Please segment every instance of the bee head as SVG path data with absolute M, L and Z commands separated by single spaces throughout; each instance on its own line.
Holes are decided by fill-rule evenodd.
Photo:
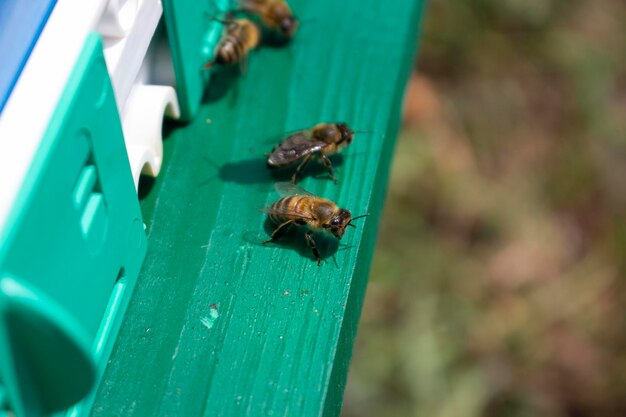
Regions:
M 355 227 L 352 222 L 357 219 L 369 216 L 369 213 L 357 216 L 353 218 L 350 211 L 343 209 L 339 209 L 336 215 L 332 217 L 332 218 L 328 224 L 323 227 L 334 235 L 337 239 L 341 239 L 345 233 L 345 231 L 348 226 Z
M 347 226 L 351 224 L 352 217 L 350 211 L 343 209 L 339 209 L 335 215 L 331 219 L 324 227 L 332 234 L 338 239 L 342 238 L 345 232 Z
M 279 26 L 280 33 L 284 36 L 291 39 L 294 35 L 298 26 L 298 23 L 295 17 L 289 16 L 281 19 Z
M 275 2 L 272 9 L 271 8 L 271 13 L 274 17 L 275 23 L 279 31 L 284 37 L 288 38 L 292 38 L 294 35 L 298 26 L 298 21 L 293 15 L 291 10 L 288 5 L 284 2 Z
M 349 128 L 347 124 L 343 123 L 337 123 L 336 125 L 341 135 L 341 139 L 336 144 L 345 146 L 349 145 L 352 141 L 354 135 L 354 131 L 353 131 Z

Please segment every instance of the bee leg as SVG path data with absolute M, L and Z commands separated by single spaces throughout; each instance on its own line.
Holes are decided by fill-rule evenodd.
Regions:
M 292 223 L 293 225 L 293 220 L 289 220 L 279 225 L 273 232 L 270 238 L 270 239 L 263 241 L 262 244 L 265 244 L 276 240 L 282 236 L 287 230 Z
M 217 63 L 215 59 L 213 60 L 208 62 L 203 65 L 202 68 L 203 72 L 204 70 L 208 70 L 210 69 Z
M 319 158 L 322 159 L 325 165 L 329 172 L 331 178 L 335 184 L 339 183 L 335 176 L 334 173 L 330 159 L 325 155 L 323 153 L 319 153 Z
M 316 246 L 315 242 L 311 235 L 313 231 L 309 231 L 304 235 L 312 251 L 314 256 L 316 257 L 318 266 L 321 266 L 321 257 L 319 251 Z
M 304 159 L 297 168 L 292 177 L 291 183 L 296 184 L 298 180 L 300 173 L 304 168 L 309 161 L 312 155 L 308 154 Z
M 227 26 L 233 23 L 235 19 L 233 14 L 228 12 L 224 13 L 224 17 L 222 17 L 215 15 L 209 15 L 206 11 L 205 14 L 210 20 L 214 20 L 223 24 Z

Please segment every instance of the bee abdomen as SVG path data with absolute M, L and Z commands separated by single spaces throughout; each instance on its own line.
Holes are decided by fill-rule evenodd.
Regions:
M 290 215 L 290 213 L 302 215 L 305 207 L 306 197 L 302 196 L 288 196 L 276 201 L 270 208 L 269 218 L 273 223 L 278 224 L 291 220 L 295 220 L 299 216 Z
M 301 133 L 299 133 L 288 137 L 276 146 L 269 155 L 267 162 L 268 167 L 273 168 L 278 168 L 287 166 L 292 164 L 310 153 L 318 152 L 322 147 L 320 143 L 321 142 L 313 141 L 308 137 Z
M 233 64 L 239 61 L 244 54 L 244 50 L 243 43 L 241 39 L 234 35 L 229 35 L 223 40 L 218 48 L 218 52 L 217 54 L 216 61 L 221 64 Z
M 266 162 L 268 168 L 272 169 L 281 167 L 283 165 L 280 160 L 280 155 L 278 151 L 280 150 L 280 146 L 278 146 L 273 149 L 271 153 L 269 153 L 268 158 Z

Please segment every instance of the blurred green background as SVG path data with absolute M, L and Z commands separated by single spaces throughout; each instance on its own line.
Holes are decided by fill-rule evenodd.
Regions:
M 431 0 L 426 11 L 418 63 L 407 90 L 402 132 L 397 145 L 388 197 L 345 396 L 343 417 L 446 416 L 626 416 L 626 22 L 625 0 Z

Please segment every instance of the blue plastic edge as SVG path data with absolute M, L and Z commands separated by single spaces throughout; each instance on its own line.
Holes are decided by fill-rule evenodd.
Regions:
M 0 5 L 0 56 L 2 60 L 0 67 L 0 112 L 2 111 L 40 35 L 57 0 L 1 0 Z

